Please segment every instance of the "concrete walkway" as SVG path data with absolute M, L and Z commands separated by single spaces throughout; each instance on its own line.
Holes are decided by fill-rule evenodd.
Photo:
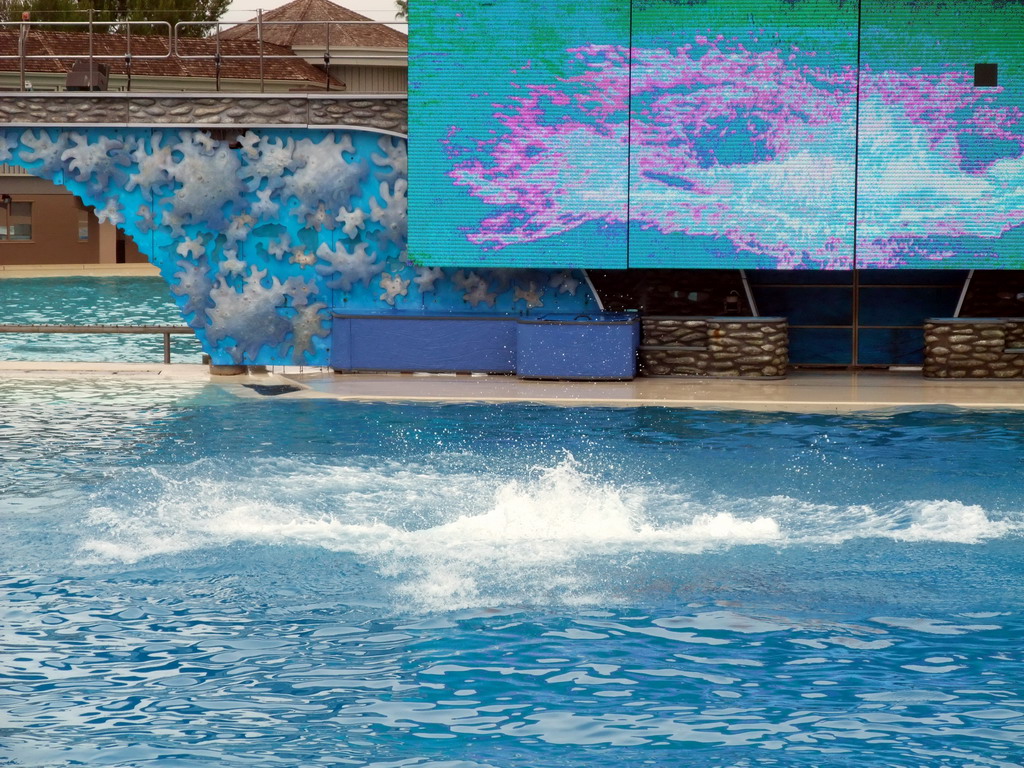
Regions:
M 0 279 L 52 277 L 142 277 L 159 276 L 159 271 L 154 265 L 147 263 L 133 263 L 131 264 L 69 264 L 37 265 L 0 265 Z
M 348 374 L 312 373 L 286 376 L 297 383 L 309 387 L 309 396 L 329 397 L 341 400 L 396 400 L 442 402 L 495 402 L 528 401 L 558 405 L 651 406 L 803 412 L 844 412 L 953 406 L 971 409 L 1024 409 L 1024 381 L 954 381 L 924 380 L 919 372 L 794 372 L 784 380 L 639 379 L 629 382 L 572 382 L 532 381 L 503 376 L 395 374 Z
M 18 378 L 48 378 L 54 381 L 82 376 L 147 378 L 162 382 L 206 380 L 240 397 L 269 399 L 328 399 L 365 402 L 386 401 L 461 403 L 537 402 L 561 406 L 588 405 L 623 407 L 648 406 L 828 413 L 922 409 L 942 406 L 990 410 L 1024 410 L 1024 381 L 971 381 L 925 380 L 915 371 L 823 372 L 798 371 L 783 380 L 639 379 L 629 382 L 568 382 L 523 380 L 508 376 L 405 374 L 336 374 L 327 369 L 288 369 L 237 376 L 211 376 L 206 366 L 181 364 L 56 363 L 0 362 L 0 386 Z M 296 389 L 271 396 L 261 394 L 245 384 Z
M 171 380 L 195 379 L 214 380 L 221 378 L 210 376 L 209 366 L 198 364 L 122 363 L 87 362 L 46 362 L 0 361 L 0 388 L 5 381 L 20 378 L 49 378 L 55 380 L 64 380 L 81 376 L 126 376 L 156 378 Z

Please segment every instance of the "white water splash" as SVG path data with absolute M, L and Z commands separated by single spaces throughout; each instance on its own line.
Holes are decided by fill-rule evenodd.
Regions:
M 348 553 L 373 566 L 381 577 L 395 581 L 395 590 L 424 609 L 449 609 L 495 603 L 608 600 L 608 595 L 594 596 L 596 573 L 614 573 L 619 563 L 649 553 L 693 554 L 742 545 L 788 546 L 834 544 L 857 538 L 884 538 L 900 542 L 945 542 L 970 544 L 1018 531 L 1019 525 L 990 519 L 982 508 L 953 501 L 912 501 L 881 512 L 866 506 L 838 507 L 784 498 L 698 500 L 654 486 L 612 484 L 585 473 L 571 456 L 551 466 L 534 469 L 527 477 L 502 479 L 486 473 L 453 473 L 428 467 L 393 464 L 356 466 L 254 465 L 249 476 L 226 480 L 218 468 L 197 464 L 168 474 L 150 470 L 124 491 L 124 500 L 95 507 L 88 516 L 95 533 L 80 546 L 90 560 L 132 562 L 149 557 L 241 543 L 310 546 Z
M 987 539 L 998 538 L 1020 527 L 1005 521 L 991 520 L 980 506 L 963 504 L 955 501 L 923 501 L 908 503 L 907 508 L 912 516 L 912 521 L 905 529 L 893 531 L 893 537 L 899 540 L 917 542 L 926 541 L 965 543 L 975 543 Z

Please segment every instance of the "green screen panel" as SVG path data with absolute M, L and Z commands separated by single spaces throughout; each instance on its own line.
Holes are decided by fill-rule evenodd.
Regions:
M 626 266 L 629 4 L 614 0 L 580 3 L 509 0 L 493 3 L 458 3 L 445 0 L 414 5 L 410 43 L 410 113 L 409 254 L 416 263 L 468 267 L 571 267 L 622 268 Z
M 676 267 L 802 269 L 850 269 L 853 262 L 853 218 L 857 17 L 856 4 L 839 0 L 708 0 L 698 3 L 655 1 L 633 3 L 631 103 L 632 107 L 629 266 L 634 267 Z
M 1024 189 L 1024 127 L 1021 123 L 1021 107 L 1024 103 L 1024 58 L 1019 35 L 1024 26 L 1024 5 L 1000 0 L 862 0 L 858 188 L 857 265 L 866 268 L 1020 268 L 1024 263 Z M 996 85 L 974 82 L 977 67 L 996 75 Z

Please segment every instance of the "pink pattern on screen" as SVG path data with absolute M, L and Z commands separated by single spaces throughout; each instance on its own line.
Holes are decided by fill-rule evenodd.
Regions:
M 899 266 L 911 258 L 942 259 L 956 252 L 930 251 L 919 241 L 930 236 L 996 238 L 1024 221 L 1024 200 L 986 188 L 1011 159 L 1024 155 L 1020 108 L 996 104 L 1002 89 L 977 89 L 968 73 L 952 70 L 940 74 L 862 70 L 859 84 L 854 67 L 828 68 L 819 65 L 816 52 L 797 48 L 751 51 L 735 38 L 695 36 L 694 42 L 672 50 L 590 45 L 567 50 L 566 76 L 547 83 L 514 82 L 518 95 L 493 106 L 493 128 L 486 137 L 469 137 L 453 126 L 444 141 L 452 181 L 491 209 L 465 236 L 488 251 L 564 234 L 588 222 L 615 225 L 631 224 L 667 235 L 689 234 L 726 238 L 735 250 L 783 268 L 812 265 L 835 268 L 850 266 L 853 236 L 854 140 L 859 92 L 861 117 L 859 161 L 861 170 L 858 231 L 865 266 Z M 963 148 L 969 138 L 1007 143 L 1001 157 L 973 156 Z M 901 220 L 902 195 L 928 201 L 930 209 Z M 532 73 L 526 66 L 516 76 Z

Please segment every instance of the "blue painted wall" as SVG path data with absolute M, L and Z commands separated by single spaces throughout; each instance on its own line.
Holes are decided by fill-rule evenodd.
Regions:
M 221 141 L 199 130 L 117 129 L 8 129 L 0 132 L 0 161 L 20 166 L 69 189 L 96 210 L 98 218 L 121 227 L 160 270 L 183 314 L 215 364 L 329 364 L 332 312 L 517 314 L 590 311 L 597 306 L 582 273 L 565 270 L 525 270 L 423 267 L 412 264 L 406 251 L 407 155 L 405 138 L 364 131 L 259 130 Z

